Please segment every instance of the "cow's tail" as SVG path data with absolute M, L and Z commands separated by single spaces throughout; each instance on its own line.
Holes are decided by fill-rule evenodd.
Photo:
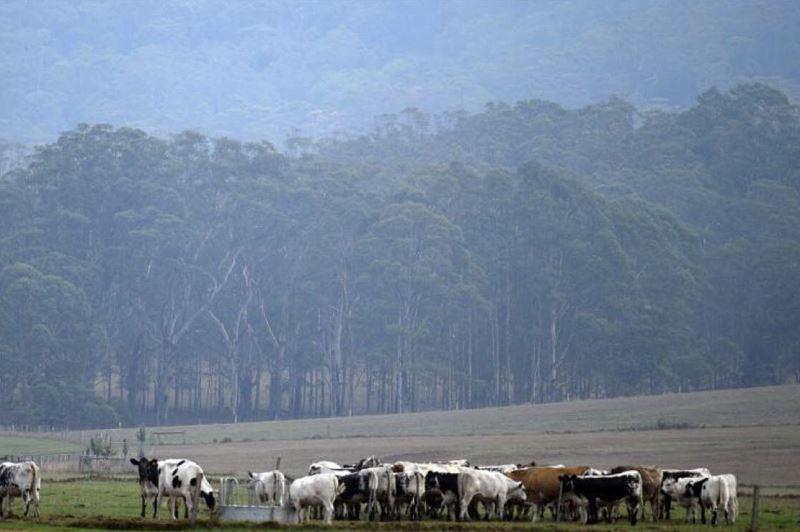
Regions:
M 456 504 L 455 506 L 456 510 L 456 518 L 459 522 L 461 519 L 461 514 L 462 494 L 465 493 L 465 487 L 464 485 L 468 479 L 468 475 L 463 474 L 460 472 L 456 474 L 456 494 L 455 492 Z
M 344 483 L 340 483 L 339 480 L 338 476 L 334 475 L 332 475 L 332 479 L 334 490 L 334 494 L 335 492 L 336 496 L 340 495 L 345 492 L 346 486 Z

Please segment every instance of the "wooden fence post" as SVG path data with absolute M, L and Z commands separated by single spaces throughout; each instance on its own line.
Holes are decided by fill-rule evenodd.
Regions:
M 753 488 L 753 502 L 751 520 L 750 526 L 748 530 L 751 532 L 756 532 L 758 525 L 758 520 L 760 497 L 760 486 L 756 485 Z

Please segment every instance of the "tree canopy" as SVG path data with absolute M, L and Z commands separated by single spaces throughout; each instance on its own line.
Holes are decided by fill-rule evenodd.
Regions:
M 571 110 L 540 100 L 488 105 L 482 112 L 429 115 L 413 108 L 388 117 L 366 135 L 303 142 L 283 154 L 269 143 L 210 138 L 191 130 L 161 139 L 134 128 L 83 124 L 36 148 L 23 164 L 0 177 L 0 385 L 8 398 L 0 422 L 79 426 L 259 419 L 447 409 L 784 383 L 800 377 L 800 114 L 782 92 L 760 83 L 704 92 L 693 106 L 681 111 L 644 111 L 620 98 Z

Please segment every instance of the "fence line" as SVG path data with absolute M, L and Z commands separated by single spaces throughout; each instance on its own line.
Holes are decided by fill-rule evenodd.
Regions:
M 111 474 L 132 473 L 132 468 L 127 457 L 104 457 L 90 456 L 78 453 L 50 453 L 46 454 L 9 455 L 1 458 L 0 460 L 19 462 L 30 460 L 34 461 L 43 472 L 74 472 L 86 474 Z

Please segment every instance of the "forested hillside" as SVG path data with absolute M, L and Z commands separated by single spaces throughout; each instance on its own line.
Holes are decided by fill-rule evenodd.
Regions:
M 137 0 L 37 0 L 4 0 L 0 5 L 0 140 L 25 144 L 48 141 L 78 123 L 108 122 L 129 125 L 160 136 L 190 128 L 244 140 L 267 139 L 277 145 L 288 137 L 326 137 L 342 131 L 367 131 L 374 116 L 410 107 L 438 113 L 463 109 L 475 113 L 488 101 L 509 102 L 534 97 L 578 108 L 617 94 L 640 107 L 686 108 L 708 87 L 729 88 L 740 82 L 767 82 L 800 100 L 800 4 L 794 0 L 606 0 L 538 1 L 495 0 L 313 1 Z
M 795 382 L 800 370 L 800 113 L 783 93 L 762 84 L 748 84 L 726 91 L 708 90 L 686 111 L 643 112 L 620 98 L 572 110 L 541 100 L 489 105 L 481 112 L 429 116 L 413 109 L 384 118 L 372 134 L 297 143 L 285 154 L 266 142 L 250 143 L 186 132 L 161 139 L 129 127 L 83 124 L 35 150 L 27 164 L 0 179 L 0 387 L 7 396 L 0 421 L 76 426 L 264 419 L 446 409 Z

